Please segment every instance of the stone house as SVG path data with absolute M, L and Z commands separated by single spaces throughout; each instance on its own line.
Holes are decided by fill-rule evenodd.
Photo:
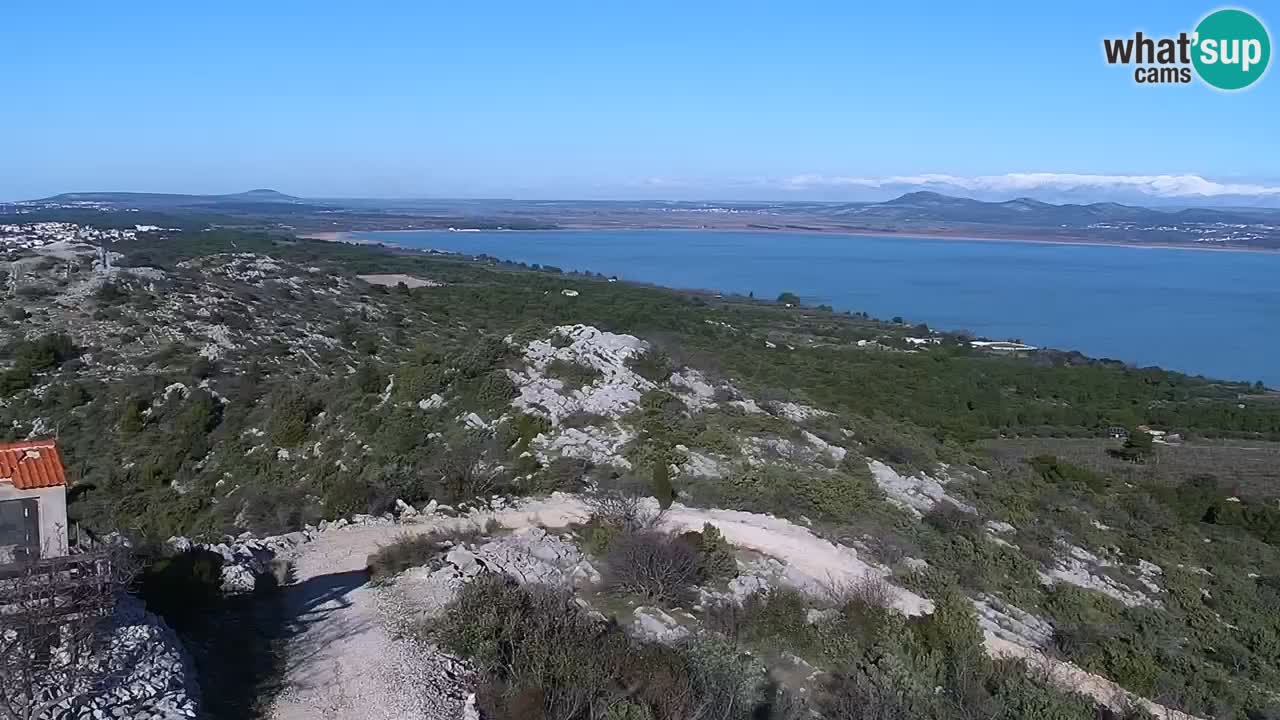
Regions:
M 54 440 L 39 440 L 0 444 L 0 566 L 17 560 L 65 556 L 68 552 L 68 524 L 66 512 L 66 480 L 64 468 Z

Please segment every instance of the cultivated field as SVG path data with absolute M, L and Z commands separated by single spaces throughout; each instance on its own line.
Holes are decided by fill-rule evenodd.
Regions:
M 1006 462 L 1043 454 L 1051 454 L 1103 474 L 1132 482 L 1155 481 L 1175 484 L 1199 475 L 1212 475 L 1227 487 L 1234 487 L 1239 494 L 1260 497 L 1280 497 L 1280 443 L 1273 442 L 1232 440 L 1191 442 L 1174 445 L 1155 444 L 1156 458 L 1147 464 L 1135 464 L 1109 456 L 1107 450 L 1120 446 L 1119 440 L 1084 439 L 1029 438 L 987 441 L 983 446 L 995 459 Z

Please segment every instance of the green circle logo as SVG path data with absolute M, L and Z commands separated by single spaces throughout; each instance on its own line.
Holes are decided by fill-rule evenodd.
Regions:
M 1236 9 L 1222 9 L 1207 15 L 1196 27 L 1194 39 L 1193 63 L 1199 76 L 1209 85 L 1222 90 L 1239 90 L 1253 84 L 1264 74 L 1270 59 L 1270 39 L 1264 24 L 1250 13 Z

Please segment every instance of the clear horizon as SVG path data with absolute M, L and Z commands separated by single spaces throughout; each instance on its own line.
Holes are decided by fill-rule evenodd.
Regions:
M 978 197 L 973 193 L 955 189 L 944 191 L 923 187 L 880 192 L 868 197 L 833 199 L 812 199 L 782 196 L 745 198 L 729 196 L 717 198 L 701 197 L 618 197 L 596 198 L 553 196 L 528 198 L 485 196 L 417 196 L 409 195 L 396 197 L 324 195 L 301 195 L 277 188 L 258 187 L 245 190 L 204 193 L 188 193 L 160 190 L 69 190 L 38 198 L 22 198 L 0 199 L 0 203 L 14 204 L 35 202 L 66 195 L 118 194 L 123 195 L 169 195 L 199 197 L 225 197 L 264 191 L 276 193 L 299 200 L 321 202 L 330 201 L 428 203 L 471 202 L 552 203 L 677 203 L 700 204 L 820 204 L 871 203 L 882 202 L 918 192 L 931 192 L 958 199 L 975 199 L 987 202 L 999 202 L 1024 199 L 1038 200 L 1044 193 L 1029 189 L 1025 194 L 996 194 L 991 197 Z M 1152 196 L 1123 204 L 1161 210 L 1185 208 L 1225 209 L 1232 208 L 1280 210 L 1280 199 L 1273 203 L 1240 204 L 1229 202 L 1216 202 L 1213 196 Z M 1041 201 L 1057 205 L 1103 203 L 1112 200 L 1084 198 L 1079 200 Z
M 659 3 L 623 8 L 495 3 L 480 9 L 389 3 L 374 11 L 335 2 L 225 3 L 209 10 L 145 0 L 122 8 L 95 3 L 17 4 L 0 34 L 9 110 L 0 116 L 0 199 L 27 200 L 67 192 L 122 191 L 218 194 L 265 186 L 303 197 L 699 200 L 867 200 L 919 189 L 987 199 L 1029 196 L 1056 202 L 1109 199 L 1136 204 L 1280 204 L 1280 143 L 1272 127 L 1280 109 L 1280 80 L 1265 77 L 1246 92 L 1222 93 L 1203 86 L 1143 87 L 1101 57 L 1104 37 L 1185 31 L 1216 5 L 1191 2 L 1080 3 L 1064 8 L 1000 1 L 972 11 L 933 1 L 870 8 L 818 2 L 801 8 L 746 2 L 728 10 Z

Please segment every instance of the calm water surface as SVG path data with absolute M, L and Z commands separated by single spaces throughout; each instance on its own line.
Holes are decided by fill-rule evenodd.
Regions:
M 357 237 L 412 247 L 491 255 L 506 259 L 590 271 L 673 287 L 711 289 L 770 298 L 791 290 L 812 304 L 826 303 L 840 310 L 865 311 L 881 319 L 896 316 L 948 330 L 964 329 L 997 339 L 1017 338 L 1026 342 L 1227 379 L 1261 381 L 1280 388 L 1280 254 L 1224 252 L 1173 249 L 778 233 L 663 230 L 588 231 L 356 233 Z

